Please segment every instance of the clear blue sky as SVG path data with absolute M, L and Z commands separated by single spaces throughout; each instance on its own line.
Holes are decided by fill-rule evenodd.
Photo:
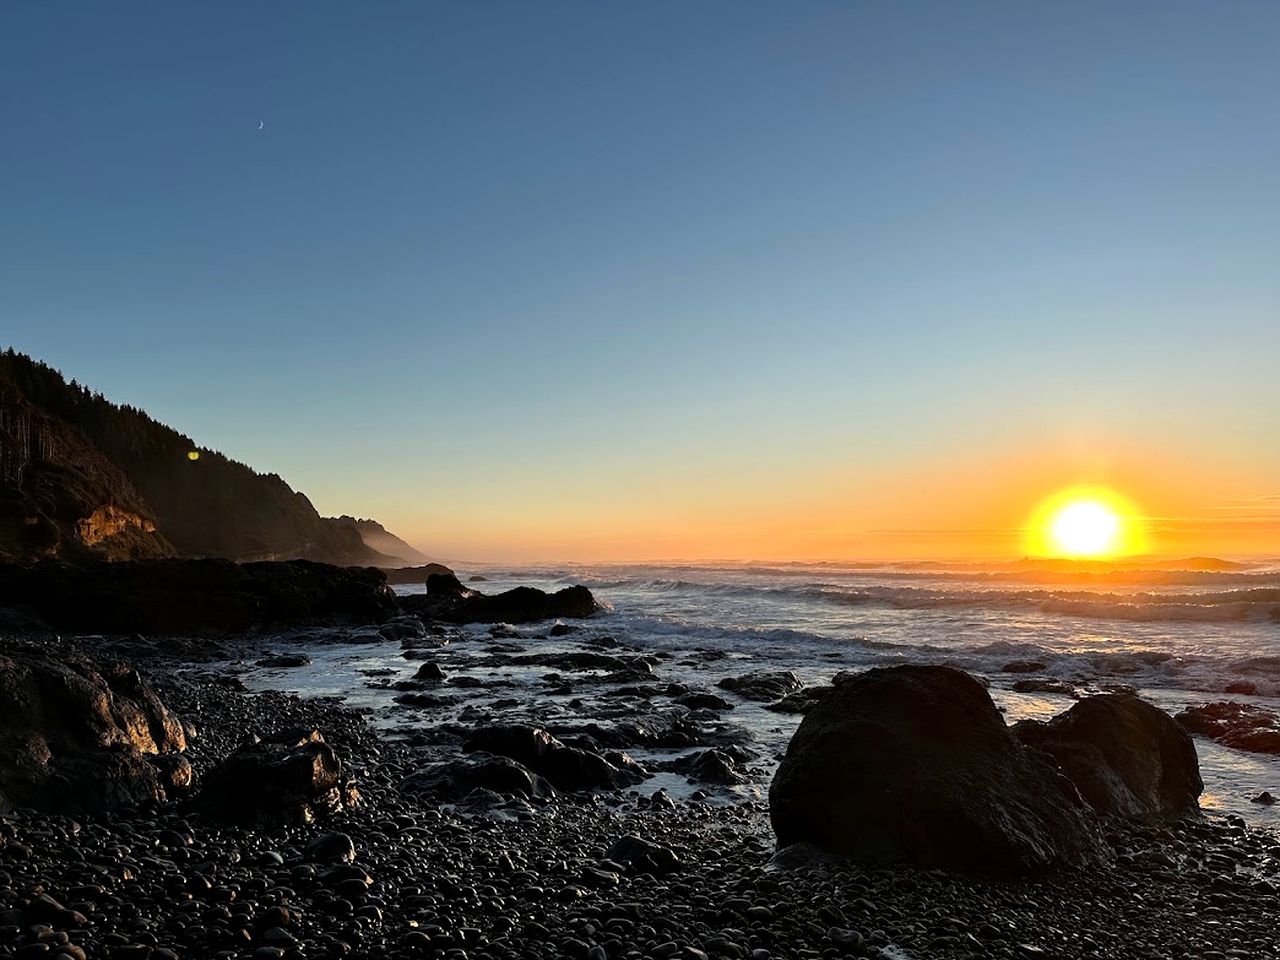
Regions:
M 509 529 L 513 555 L 623 554 L 609 517 L 688 525 L 720 497 L 741 514 L 816 497 L 859 471 L 927 470 L 939 452 L 1070 442 L 1205 449 L 1261 489 L 1280 464 L 1280 5 L 1272 3 L 730 3 L 8 3 L 0 13 L 0 338 L 308 492 L 323 511 L 374 514 L 441 554 L 500 555 Z M 576 511 L 585 526 L 562 542 L 552 529 Z

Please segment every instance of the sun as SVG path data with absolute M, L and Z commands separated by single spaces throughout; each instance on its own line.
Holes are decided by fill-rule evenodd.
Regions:
M 1046 556 L 1099 559 L 1138 552 L 1140 533 L 1137 515 L 1131 504 L 1113 491 L 1105 488 L 1077 488 L 1065 490 L 1045 500 L 1037 509 L 1028 527 L 1028 546 L 1031 553 Z
M 1114 545 L 1121 523 L 1119 515 L 1105 504 L 1092 500 L 1083 500 L 1073 502 L 1061 508 L 1052 518 L 1050 531 L 1051 537 L 1064 553 L 1080 556 L 1098 556 L 1110 553 Z

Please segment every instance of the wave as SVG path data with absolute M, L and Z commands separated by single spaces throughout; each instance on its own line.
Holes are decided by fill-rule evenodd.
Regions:
M 1280 620 L 1280 586 L 1196 593 L 1143 591 L 1130 593 L 1063 590 L 954 589 L 871 584 L 855 586 L 830 582 L 787 583 L 781 584 L 700 581 L 676 578 L 614 579 L 579 577 L 575 579 L 596 590 L 625 589 L 648 593 L 750 598 L 768 601 L 812 601 L 850 606 L 880 606 L 900 609 L 923 610 L 951 608 L 980 608 L 994 610 L 1029 610 L 1051 615 L 1139 622 L 1156 621 L 1216 622 Z

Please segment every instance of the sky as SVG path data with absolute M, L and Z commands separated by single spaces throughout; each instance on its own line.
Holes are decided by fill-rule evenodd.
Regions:
M 1280 554 L 1280 6 L 1273 3 L 594 3 L 167 2 L 15 4 L 0 12 L 0 340 L 306 492 L 322 513 L 374 516 L 434 557 L 480 560 L 1017 556 L 1036 503 L 1067 486 L 1103 483 L 1140 509 L 1153 553 Z

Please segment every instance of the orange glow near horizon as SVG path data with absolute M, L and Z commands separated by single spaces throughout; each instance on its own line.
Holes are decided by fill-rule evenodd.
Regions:
M 1075 487 L 1061 491 L 1046 499 L 1037 507 L 1027 528 L 1027 553 L 1038 556 L 1089 559 L 1105 559 L 1142 552 L 1145 547 L 1141 518 L 1132 504 L 1113 490 L 1102 487 Z

